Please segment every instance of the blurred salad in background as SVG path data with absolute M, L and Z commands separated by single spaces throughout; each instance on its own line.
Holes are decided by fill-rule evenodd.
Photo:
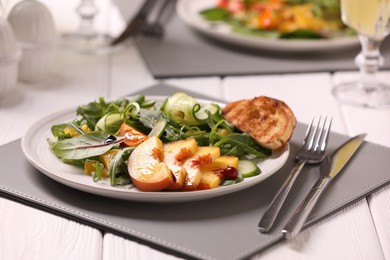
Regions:
M 233 32 L 262 37 L 271 38 L 300 39 L 319 39 L 349 36 L 355 35 L 354 31 L 343 24 L 341 19 L 340 0 L 216 0 L 215 6 L 201 11 L 200 14 L 207 22 L 221 22 L 229 24 Z

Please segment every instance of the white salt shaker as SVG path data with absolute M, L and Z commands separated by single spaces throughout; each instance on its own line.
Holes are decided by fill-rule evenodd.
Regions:
M 3 96 L 12 90 L 16 86 L 18 75 L 18 64 L 20 60 L 21 56 L 21 51 L 18 45 L 13 31 L 10 25 L 6 19 L 0 17 L 0 96 Z
M 22 59 L 19 65 L 19 79 L 26 82 L 35 83 L 44 81 L 49 74 L 51 69 L 55 51 L 58 45 L 58 37 L 52 15 L 45 5 L 35 0 L 24 0 L 13 7 L 9 14 L 8 19 L 15 33 L 18 42 L 22 50 L 23 54 Z

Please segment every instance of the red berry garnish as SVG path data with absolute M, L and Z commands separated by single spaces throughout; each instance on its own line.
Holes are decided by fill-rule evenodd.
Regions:
M 233 167 L 229 167 L 225 169 L 221 172 L 224 178 L 224 179 L 231 180 L 235 180 L 238 176 L 239 174 L 237 169 Z

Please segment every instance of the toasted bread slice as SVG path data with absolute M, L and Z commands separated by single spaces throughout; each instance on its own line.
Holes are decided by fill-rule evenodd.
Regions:
M 248 133 L 253 138 L 262 146 L 274 150 L 281 148 L 289 141 L 293 133 L 296 123 L 296 119 L 291 109 L 282 101 L 264 96 L 260 96 L 250 100 L 241 100 L 230 103 L 225 106 L 222 111 L 225 118 L 227 120 L 242 131 Z

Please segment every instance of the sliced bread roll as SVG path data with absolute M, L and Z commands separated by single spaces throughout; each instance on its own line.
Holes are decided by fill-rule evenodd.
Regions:
M 225 118 L 227 120 L 242 131 L 247 133 L 258 142 L 262 146 L 274 150 L 281 148 L 289 141 L 293 133 L 296 123 L 296 119 L 294 114 L 290 108 L 282 101 L 264 96 L 260 96 L 249 100 L 241 100 L 230 103 L 225 106 L 222 111 Z

